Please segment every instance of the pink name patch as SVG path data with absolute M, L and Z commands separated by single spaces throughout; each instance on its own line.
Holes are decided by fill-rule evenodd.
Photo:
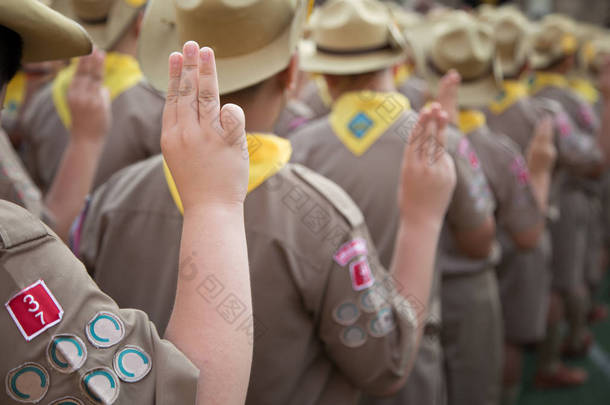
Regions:
M 476 169 L 480 168 L 480 163 L 476 154 L 470 146 L 469 141 L 465 137 L 461 138 L 458 146 L 458 150 L 460 154 L 468 160 L 471 166 Z
M 529 171 L 524 161 L 521 157 L 516 157 L 511 166 L 511 170 L 516 177 L 518 181 L 521 185 L 527 185 L 530 180 Z
M 57 324 L 61 321 L 64 312 L 62 308 L 46 285 L 42 279 L 38 281 L 22 290 L 7 302 L 5 306 L 26 341 L 30 341 L 48 329 Z
M 361 238 L 357 238 L 342 245 L 334 255 L 334 259 L 339 265 L 344 266 L 348 264 L 353 258 L 360 255 L 364 256 L 368 254 L 368 252 L 365 240 Z
M 565 113 L 561 113 L 557 115 L 555 120 L 557 128 L 559 132 L 562 137 L 569 137 L 572 132 L 572 128 L 568 118 L 566 114 Z
M 350 265 L 350 274 L 352 282 L 352 286 L 355 291 L 360 291 L 371 287 L 374 283 L 374 278 L 371 269 L 367 260 L 364 256 L 362 258 L 356 261 Z

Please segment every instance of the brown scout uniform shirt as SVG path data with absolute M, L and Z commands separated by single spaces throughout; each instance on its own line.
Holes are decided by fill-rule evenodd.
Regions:
M 397 91 L 406 96 L 409 100 L 413 109 L 416 111 L 418 111 L 422 109 L 428 100 L 429 95 L 427 83 L 422 79 L 416 76 L 412 76 L 407 80 L 398 86 Z
M 186 357 L 169 342 L 160 338 L 155 327 L 141 311 L 120 309 L 107 295 L 103 294 L 91 279 L 83 266 L 51 231 L 24 209 L 5 201 L 0 201 L 0 295 L 6 304 L 0 316 L 0 355 L 2 359 L 0 374 L 5 381 L 0 390 L 0 404 L 24 402 L 51 404 L 65 403 L 84 404 L 86 397 L 94 403 L 93 396 L 117 404 L 195 404 L 199 371 Z
M 154 155 L 160 153 L 161 117 L 165 99 L 145 82 L 140 82 L 122 93 L 112 101 L 112 123 L 94 180 L 93 189 L 104 182 L 114 173 L 124 167 Z M 47 192 L 51 185 L 70 137 L 54 106 L 51 84 L 37 94 L 26 111 L 23 124 L 25 155 L 24 159 L 26 167 L 33 179 L 43 192 Z
M 7 200 L 19 205 L 25 208 L 38 218 L 42 218 L 45 210 L 43 205 L 41 193 L 31 180 L 24 168 L 19 158 L 13 148 L 8 137 L 4 131 L 0 128 L 0 199 Z
M 254 355 L 247 404 L 356 404 L 360 390 L 376 393 L 385 391 L 404 376 L 406 364 L 414 355 L 416 321 L 410 304 L 399 296 L 389 276 L 379 263 L 361 213 L 341 189 L 328 180 L 300 166 L 289 164 L 248 194 L 245 203 L 245 219 L 253 298 L 254 315 L 244 312 L 244 306 L 210 274 L 197 288 L 202 298 L 201 305 L 214 305 L 226 320 L 248 336 L 254 344 Z M 177 277 L 182 217 L 170 195 L 163 171 L 161 155 L 122 170 L 94 193 L 75 248 L 98 284 L 120 304 L 145 310 L 161 331 L 166 328 L 173 303 Z M 190 268 L 180 276 L 191 277 L 198 269 Z

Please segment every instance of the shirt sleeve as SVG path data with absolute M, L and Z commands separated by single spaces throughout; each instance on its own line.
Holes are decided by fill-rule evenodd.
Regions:
M 334 362 L 351 381 L 356 386 L 371 394 L 383 394 L 404 377 L 409 363 L 416 354 L 417 308 L 423 311 L 423 305 L 414 298 L 407 300 L 401 295 L 407 287 L 400 285 L 380 264 L 371 241 L 366 230 L 360 229 L 351 231 L 348 237 L 335 253 L 328 277 L 326 292 L 323 298 L 320 316 L 319 334 L 326 347 L 327 352 Z
M 4 332 L 0 335 L 0 354 L 3 358 L 0 373 L 7 378 L 7 390 L 0 390 L 0 403 L 12 403 L 11 400 L 24 398 L 49 403 L 64 397 L 108 403 L 195 404 L 199 371 L 174 345 L 160 338 L 155 327 L 142 311 L 119 308 L 115 302 L 101 291 L 87 274 L 83 266 L 71 253 L 68 248 L 39 223 L 19 232 L 16 236 L 10 230 L 2 234 L 5 245 L 1 252 L 0 291 L 7 306 L 0 317 L 0 326 Z M 4 226 L 18 223 L 3 221 Z M 2 216 L 7 212 L 0 209 Z

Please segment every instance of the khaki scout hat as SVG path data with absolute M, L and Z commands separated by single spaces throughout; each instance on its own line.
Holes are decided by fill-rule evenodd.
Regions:
M 500 88 L 501 78 L 500 66 L 495 56 L 495 47 L 491 27 L 465 12 L 461 11 L 454 11 L 433 21 L 428 21 L 411 30 L 408 40 L 414 46 L 417 62 L 418 72 L 425 78 L 434 94 L 436 94 L 440 80 L 449 70 L 454 69 L 462 76 L 462 82 L 458 91 L 458 102 L 461 107 L 477 107 L 488 104 L 496 97 Z
M 515 7 L 501 7 L 496 12 L 492 20 L 493 30 L 497 56 L 503 73 L 508 76 L 514 76 L 519 73 L 528 60 L 531 49 L 530 37 L 532 29 L 528 20 L 522 12 Z
M 581 54 L 582 65 L 585 75 L 586 73 L 593 82 L 597 82 L 599 73 L 601 72 L 604 66 L 606 58 L 610 57 L 610 33 L 606 33 L 606 35 L 596 37 L 595 39 L 586 43 L 583 47 Z
M 167 58 L 173 51 L 181 51 L 184 43 L 190 40 L 196 41 L 202 46 L 209 46 L 215 51 L 220 94 L 225 94 L 246 88 L 258 83 L 278 73 L 288 66 L 301 36 L 307 12 L 307 0 L 151 0 L 145 14 L 139 45 L 139 59 L 143 72 L 154 87 L 161 91 L 166 91 L 168 83 L 168 67 Z
M 86 32 L 81 26 L 49 8 L 37 0 L 0 0 L 0 24 L 20 35 L 23 42 L 23 63 L 36 62 L 60 59 L 65 59 L 90 53 L 92 49 L 91 40 Z
M 406 43 L 387 6 L 377 0 L 334 0 L 326 3 L 315 11 L 310 20 L 310 24 L 312 31 L 310 39 L 302 40 L 299 48 L 301 67 L 304 71 L 343 75 L 365 73 L 387 68 L 400 62 L 406 58 Z
M 53 0 L 50 5 L 57 11 L 81 24 L 91 36 L 96 46 L 107 51 L 112 49 L 128 29 L 137 16 L 141 8 L 146 4 L 146 0 Z
M 562 15 L 554 14 L 545 17 L 542 21 L 536 28 L 531 38 L 532 46 L 532 53 L 530 57 L 530 64 L 535 69 L 544 69 L 554 64 L 567 56 L 574 55 L 578 49 L 578 43 L 576 26 L 570 19 Z

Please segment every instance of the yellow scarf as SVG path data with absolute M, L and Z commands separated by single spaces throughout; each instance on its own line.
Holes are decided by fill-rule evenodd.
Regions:
M 485 116 L 482 112 L 475 110 L 463 110 L 459 112 L 458 125 L 460 129 L 463 134 L 467 135 L 476 130 L 480 128 L 486 124 L 486 120 Z
M 334 104 L 329 117 L 331 126 L 335 134 L 348 149 L 356 156 L 360 156 L 366 152 L 383 133 L 400 117 L 403 112 L 410 110 L 409 100 L 401 94 L 393 92 L 389 93 L 382 93 L 367 91 L 344 93 Z
M 394 82 L 396 86 L 399 86 L 405 83 L 412 76 L 413 72 L 413 68 L 407 64 L 403 63 L 403 64 L 399 65 L 398 69 L 395 71 L 394 76 Z
M 528 96 L 528 90 L 526 85 L 522 82 L 518 80 L 505 80 L 502 84 L 502 89 L 500 93 L 493 102 L 490 103 L 489 108 L 493 113 L 497 115 L 501 114 L 519 100 Z
M 105 69 L 104 86 L 109 89 L 111 100 L 113 100 L 124 92 L 137 84 L 143 77 L 138 63 L 136 59 L 129 55 L 110 52 L 106 55 L 105 64 Z M 74 60 L 70 65 L 59 73 L 54 81 L 52 86 L 53 100 L 58 114 L 65 128 L 71 128 L 71 116 L 69 107 L 67 101 L 68 88 L 74 75 L 78 60 Z
M 531 95 L 535 94 L 547 87 L 553 87 L 566 88 L 569 84 L 567 79 L 562 75 L 555 73 L 541 72 L 537 72 L 529 78 L 529 90 Z
M 278 137 L 274 135 L 264 134 L 247 134 L 247 139 L 250 156 L 249 163 L 249 170 L 248 193 L 255 189 L 267 179 L 271 177 L 281 170 L 288 162 L 292 153 L 291 145 L 289 141 Z M 183 207 L 179 193 L 168 166 L 164 160 L 163 167 L 165 176 L 168 187 L 177 208 L 183 214 Z
M 312 79 L 316 85 L 320 97 L 326 107 L 330 107 L 332 105 L 333 101 L 328 88 L 325 78 L 319 74 L 314 74 Z
M 5 97 L 4 106 L 7 110 L 6 113 L 11 114 L 15 113 L 19 108 L 24 100 L 26 88 L 27 80 L 26 74 L 19 70 L 13 78 L 9 83 L 6 89 L 6 93 Z
M 569 84 L 570 88 L 576 92 L 588 102 L 592 105 L 595 105 L 599 100 L 599 94 L 597 90 L 592 83 L 588 80 L 584 78 L 573 78 L 569 80 Z

